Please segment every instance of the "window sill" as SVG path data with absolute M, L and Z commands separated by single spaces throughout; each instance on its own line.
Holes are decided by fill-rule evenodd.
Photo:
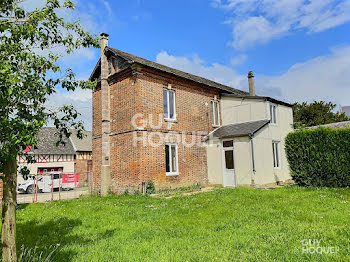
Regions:
M 166 173 L 166 176 L 170 176 L 169 177 L 173 176 L 177 176 L 180 174 L 178 173 Z
M 217 128 L 221 126 L 219 125 L 212 125 L 213 128 Z
M 175 119 L 171 119 L 165 118 L 164 119 L 165 122 L 170 122 L 177 123 L 179 122 Z

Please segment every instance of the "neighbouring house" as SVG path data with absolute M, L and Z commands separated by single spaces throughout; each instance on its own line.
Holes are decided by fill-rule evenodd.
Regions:
M 30 171 L 30 177 L 39 174 L 50 173 L 50 172 L 78 174 L 80 175 L 80 181 L 84 182 L 87 178 L 92 169 L 92 138 L 91 131 L 84 131 L 84 138 L 79 140 L 76 136 L 76 130 L 71 130 L 72 134 L 69 139 L 64 138 L 65 145 L 59 145 L 57 148 L 55 144 L 58 140 L 57 130 L 53 127 L 44 127 L 40 130 L 39 135 L 38 144 L 34 147 L 30 146 L 29 145 L 25 151 L 33 156 L 33 158 L 36 162 L 28 165 L 24 156 L 18 156 L 18 162 L 19 168 L 27 166 Z M 21 174 L 18 177 L 18 183 L 23 182 L 23 178 Z
M 268 97 L 255 96 L 254 77 L 250 71 L 249 77 L 250 93 L 242 91 L 126 53 L 108 46 L 108 34 L 101 34 L 101 57 L 90 76 L 90 80 L 97 80 L 97 85 L 93 92 L 93 190 L 104 195 L 110 192 L 121 193 L 127 189 L 132 191 L 143 190 L 147 181 L 152 180 L 158 189 L 192 185 L 196 183 L 230 186 L 274 183 L 290 179 L 287 162 L 284 152 L 284 138 L 292 129 L 293 120 L 291 105 Z
M 350 118 L 350 106 L 341 106 L 340 104 L 340 113 L 345 113 L 346 116 Z

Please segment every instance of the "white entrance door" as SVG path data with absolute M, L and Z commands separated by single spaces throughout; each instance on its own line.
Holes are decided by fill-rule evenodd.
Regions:
M 235 181 L 234 162 L 234 155 L 233 140 L 225 140 L 227 141 L 223 141 L 223 183 L 224 187 L 235 187 Z

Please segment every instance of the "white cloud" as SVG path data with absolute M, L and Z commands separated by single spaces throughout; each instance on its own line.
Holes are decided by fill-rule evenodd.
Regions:
M 83 48 L 76 50 L 72 53 L 63 55 L 60 59 L 60 61 L 67 65 L 80 65 L 86 61 L 96 60 L 97 61 L 98 59 L 97 54 L 99 53 L 98 50 L 90 48 L 91 49 L 86 48 Z
M 285 72 L 279 76 L 255 75 L 256 87 L 256 94 L 261 95 L 269 96 L 293 103 L 296 102 L 320 100 L 331 101 L 338 104 L 350 105 L 350 46 L 333 48 L 328 55 L 317 57 L 310 60 L 293 65 Z M 233 68 L 215 63 L 207 65 L 196 55 L 191 58 L 173 56 L 163 51 L 157 55 L 157 62 L 191 73 L 243 90 L 248 90 L 247 77 L 236 72 Z
M 195 54 L 192 58 L 182 57 L 178 57 L 170 55 L 167 52 L 163 51 L 157 55 L 156 60 L 158 63 L 162 64 L 190 73 L 207 78 L 214 81 L 228 85 L 233 87 L 238 88 L 242 86 L 242 82 L 245 78 L 240 75 L 232 68 L 216 63 L 208 65 Z
M 92 90 L 87 90 L 78 89 L 73 92 L 62 92 L 58 91 L 58 92 L 50 96 L 46 106 L 51 109 L 56 109 L 64 105 L 73 105 L 77 111 L 82 115 L 78 119 L 83 121 L 86 130 L 92 130 Z
M 240 65 L 244 63 L 247 59 L 247 55 L 243 54 L 241 54 L 231 59 L 230 62 L 232 66 Z
M 114 13 L 108 1 L 102 0 L 102 2 L 107 12 L 110 17 L 114 16 Z
M 257 0 L 213 0 L 212 5 L 217 8 L 221 8 L 228 12 L 231 17 L 228 21 L 232 26 L 233 39 L 232 44 L 236 49 L 243 49 L 251 46 L 257 43 L 264 43 L 299 29 L 307 30 L 309 33 L 320 32 L 340 25 L 350 21 L 350 0 Z
M 331 101 L 335 103 L 340 103 L 344 105 L 350 105 L 350 46 L 332 49 L 330 54 L 323 56 L 317 57 L 307 61 L 293 65 L 288 71 L 279 76 L 273 77 L 264 76 L 257 80 L 257 86 L 261 86 L 264 88 L 268 88 L 280 91 L 280 97 L 291 102 L 300 101 L 309 101 L 320 100 Z M 273 95 L 271 92 L 269 95 Z

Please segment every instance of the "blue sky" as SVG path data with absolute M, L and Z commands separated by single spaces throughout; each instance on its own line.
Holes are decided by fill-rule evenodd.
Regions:
M 83 27 L 94 33 L 106 32 L 110 34 L 109 45 L 127 52 L 192 73 L 241 89 L 247 90 L 247 81 L 246 76 L 249 70 L 254 70 L 257 94 L 270 96 L 290 102 L 301 101 L 325 100 L 350 106 L 350 0 L 243 0 L 178 0 L 174 1 L 154 0 L 78 0 L 76 11 L 68 16 L 79 17 Z M 88 78 L 99 56 L 99 50 L 88 49 L 62 58 L 62 63 L 73 68 L 80 78 Z M 90 111 L 86 105 L 91 102 L 91 94 L 81 91 L 74 95 L 64 93 L 65 101 L 71 99 L 84 113 L 84 119 L 89 118 Z M 60 104 L 62 99 L 55 95 L 52 104 Z

